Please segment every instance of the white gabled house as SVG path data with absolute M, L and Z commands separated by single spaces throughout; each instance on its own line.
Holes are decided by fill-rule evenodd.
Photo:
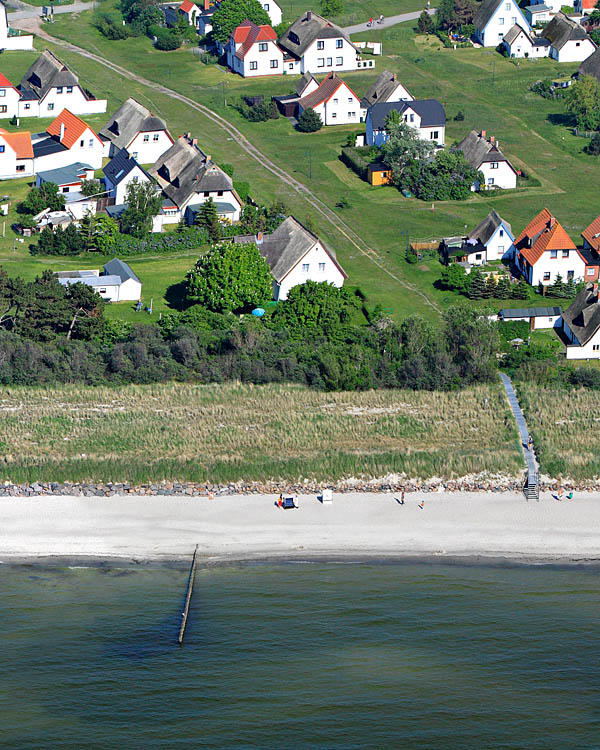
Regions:
M 34 156 L 31 137 L 31 133 L 26 131 L 22 132 L 9 132 L 0 127 L 0 179 L 30 176 L 34 174 Z
M 3 2 L 0 11 L 0 50 L 6 51 L 25 50 L 33 50 L 33 35 L 24 33 L 9 27 L 8 23 L 6 6 Z
M 123 104 L 113 115 L 107 124 L 100 130 L 99 135 L 104 143 L 104 157 L 112 157 L 124 148 L 141 164 L 152 164 L 167 150 L 172 146 L 174 142 L 165 122 L 151 113 L 145 106 L 130 97 Z
M 523 8 L 526 18 L 531 27 L 535 27 L 539 23 L 547 23 L 551 20 L 551 16 L 553 12 L 551 7 L 543 2 L 538 2 L 540 3 L 530 5 Z
M 311 11 L 307 11 L 294 22 L 281 37 L 279 44 L 284 53 L 285 70 L 288 74 L 312 72 L 314 74 L 330 71 L 338 72 L 355 70 L 360 67 L 358 51 L 345 31 L 326 19 Z
M 111 160 L 103 169 L 106 188 L 109 197 L 114 198 L 115 205 L 120 205 L 126 202 L 127 187 L 132 182 L 142 183 L 152 181 L 148 174 L 127 151 L 123 147 Z
M 288 216 L 273 233 L 265 235 L 248 235 L 235 237 L 233 241 L 241 243 L 256 243 L 261 254 L 267 261 L 274 279 L 273 288 L 273 299 L 277 301 L 287 299 L 290 289 L 307 281 L 325 282 L 341 288 L 347 275 L 336 259 L 335 254 L 322 243 L 319 238 L 307 229 L 294 216 Z
M 138 301 L 141 297 L 142 283 L 127 263 L 116 258 L 104 265 L 101 274 L 99 269 L 70 271 L 64 271 L 55 273 L 58 282 L 62 285 L 67 287 L 77 283 L 81 283 L 91 287 L 105 300 L 111 302 Z
M 496 47 L 502 42 L 504 37 L 511 28 L 517 24 L 530 32 L 530 26 L 519 6 L 515 0 L 483 0 L 474 17 L 473 23 L 475 27 L 474 37 L 478 43 L 485 47 Z
M 282 21 L 282 12 L 281 8 L 275 0 L 261 0 L 262 7 L 266 11 L 270 18 L 271 26 L 275 26 L 279 25 Z
M 404 122 L 417 130 L 421 139 L 433 142 L 440 147 L 444 147 L 445 137 L 445 126 L 446 120 L 444 108 L 439 101 L 432 99 L 419 100 L 379 103 L 373 105 L 367 110 L 366 125 L 366 145 L 372 145 L 381 146 L 388 138 L 386 123 L 388 115 L 393 111 L 397 111 Z
M 402 83 L 397 79 L 397 74 L 384 71 L 371 86 L 361 101 L 361 116 L 363 121 L 366 117 L 366 114 L 369 107 L 377 103 L 382 103 L 404 101 L 412 101 L 414 98 Z
M 596 49 L 596 46 L 583 27 L 559 11 L 544 29 L 543 36 L 550 41 L 550 49 L 549 56 L 559 62 L 582 62 L 592 55 Z
M 91 127 L 81 119 L 65 108 L 60 114 L 50 125 L 44 133 L 34 134 L 31 138 L 35 162 L 34 167 L 35 172 L 63 167 L 78 163 L 84 163 L 97 170 L 102 166 L 103 150 L 103 142 Z
M 496 189 L 512 189 L 516 187 L 518 172 L 500 150 L 499 145 L 492 135 L 488 141 L 486 131 L 480 131 L 472 130 L 455 148 L 462 152 L 470 166 L 481 172 L 484 178 L 483 183 L 476 180 L 472 187 L 473 191 Z
M 491 261 L 503 259 L 510 260 L 514 257 L 514 238 L 510 224 L 503 219 L 496 211 L 492 210 L 466 237 L 457 237 L 445 238 L 442 242 L 442 250 L 446 263 L 455 262 L 470 265 L 484 265 Z
M 249 20 L 245 21 L 233 30 L 225 47 L 227 62 L 230 69 L 244 77 L 250 77 L 272 75 L 282 75 L 283 69 L 284 53 L 277 43 L 277 35 L 270 25 L 258 25 Z
M 547 209 L 543 209 L 525 228 L 515 241 L 515 262 L 526 281 L 533 286 L 543 285 L 548 286 L 554 283 L 559 274 L 564 281 L 571 279 L 575 281 L 585 279 L 587 263 L 585 256 L 575 245 L 563 227 Z
M 63 194 L 65 198 L 65 209 L 75 220 L 79 220 L 87 214 L 95 214 L 97 209 L 97 200 L 105 195 L 102 187 L 98 194 L 91 196 L 84 196 L 81 190 L 84 181 L 93 179 L 94 171 L 88 164 L 76 163 L 68 166 L 36 173 L 36 186 L 40 187 L 46 183 L 55 183 L 58 187 L 58 192 Z
M 595 281 L 586 285 L 577 295 L 570 306 L 562 313 L 562 327 L 565 337 L 569 342 L 566 347 L 566 359 L 600 359 L 600 305 L 598 285 Z
M 321 119 L 326 126 L 333 125 L 356 124 L 360 122 L 361 107 L 359 99 L 346 83 L 335 74 L 331 73 L 313 90 L 298 101 L 298 117 L 307 109 L 312 109 L 320 115 Z
M 511 58 L 537 58 L 548 57 L 550 52 L 551 44 L 549 40 L 543 37 L 531 34 L 516 23 L 508 32 L 503 39 L 503 44 L 508 53 Z
M 17 117 L 19 113 L 19 103 L 21 99 L 21 93 L 4 75 L 0 73 L 0 119 Z
M 198 19 L 201 13 L 200 7 L 190 0 L 183 0 L 183 1 L 178 8 L 178 14 L 186 19 L 188 23 L 196 28 L 197 26 Z

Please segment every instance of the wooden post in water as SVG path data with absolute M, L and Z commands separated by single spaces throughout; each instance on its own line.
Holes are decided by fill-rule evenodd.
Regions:
M 197 558 L 198 545 L 196 545 L 194 552 L 189 576 L 184 609 L 182 613 L 182 619 L 178 637 L 178 641 L 179 645 L 182 645 L 186 627 L 193 588 Z

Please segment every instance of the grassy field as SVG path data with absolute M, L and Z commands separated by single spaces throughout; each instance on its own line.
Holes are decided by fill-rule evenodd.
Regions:
M 518 383 L 518 391 L 528 424 L 533 437 L 541 468 L 541 472 L 555 478 L 571 478 L 577 480 L 593 479 L 600 476 L 600 434 L 598 428 L 600 417 L 600 393 L 587 389 L 576 389 L 568 391 L 558 388 L 544 388 Z
M 517 475 L 523 466 L 517 435 L 504 395 L 498 385 L 474 388 L 456 394 L 395 391 L 328 394 L 292 386 L 247 386 L 235 385 L 195 386 L 170 384 L 119 388 L 4 389 L 0 398 L 0 480 L 23 481 L 113 481 L 146 482 L 164 479 L 215 482 L 278 479 L 294 481 L 306 478 L 322 481 L 353 477 L 381 477 L 390 472 L 405 472 L 410 477 L 453 477 L 483 471 Z M 485 397 L 489 398 L 489 409 L 481 408 Z
M 284 76 L 245 81 L 218 66 L 201 64 L 189 48 L 167 53 L 155 50 L 146 38 L 114 42 L 103 38 L 91 24 L 92 12 L 57 18 L 51 32 L 196 99 L 229 119 L 270 158 L 285 167 L 329 205 L 379 254 L 380 266 L 358 251 L 342 234 L 319 216 L 303 197 L 272 176 L 198 112 L 67 51 L 54 48 L 78 73 L 95 95 L 109 98 L 109 110 L 115 109 L 127 91 L 167 119 L 174 135 L 189 130 L 199 137 L 200 145 L 218 161 L 235 164 L 235 178 L 250 181 L 254 198 L 267 203 L 280 196 L 301 220 L 309 216 L 325 241 L 333 247 L 349 275 L 349 284 L 362 287 L 371 305 L 382 304 L 398 320 L 415 311 L 431 318 L 457 299 L 455 294 L 435 287 L 441 268 L 436 260 L 410 266 L 403 258 L 407 240 L 426 239 L 459 233 L 479 222 L 494 207 L 518 232 L 545 205 L 556 214 L 576 242 L 580 232 L 597 214 L 595 190 L 581 190 L 582 185 L 593 185 L 600 175 L 600 162 L 582 153 L 586 140 L 575 137 L 565 123 L 561 102 L 545 100 L 529 92 L 531 84 L 539 78 L 573 73 L 577 66 L 546 60 L 523 60 L 515 63 L 482 49 L 442 50 L 438 39 L 415 36 L 411 23 L 354 37 L 382 40 L 385 56 L 376 59 L 377 71 L 343 74 L 358 95 L 362 95 L 379 72 L 386 68 L 397 73 L 416 97 L 436 97 L 445 104 L 448 117 L 447 144 L 459 139 L 472 128 L 483 128 L 496 136 L 509 159 L 538 179 L 541 185 L 488 198 L 474 196 L 467 201 L 430 204 L 403 198 L 394 188 L 373 188 L 360 180 L 339 161 L 340 149 L 353 127 L 322 128 L 317 134 L 298 134 L 286 119 L 250 124 L 230 105 L 242 94 L 278 95 L 292 91 L 296 78 Z M 11 53 L 12 77 L 17 80 L 30 62 L 25 53 Z M 15 262 L 12 238 L 0 242 L 0 264 L 7 253 Z M 349 201 L 349 209 L 334 208 L 342 195 Z M 424 296 L 413 294 L 399 280 L 415 286 Z M 396 12 L 414 9 L 410 3 L 393 7 Z M 461 109 L 466 119 L 459 123 L 452 118 Z M 491 302 L 496 308 L 523 302 Z M 24 247 L 18 264 L 29 264 Z M 143 265 L 150 279 L 153 263 Z M 288 11 L 294 16 L 299 8 L 293 4 Z

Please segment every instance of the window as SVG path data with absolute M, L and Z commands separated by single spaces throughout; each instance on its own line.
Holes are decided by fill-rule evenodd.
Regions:
M 557 258 L 557 255 L 558 251 L 556 250 L 551 250 L 551 258 Z
M 499 33 L 498 36 L 499 41 L 502 41 L 504 35 L 503 33 Z
M 574 270 L 569 270 L 567 273 L 567 280 L 569 279 L 573 279 L 574 277 Z
M 353 102 L 353 98 L 351 97 L 348 98 L 348 103 L 352 103 Z
M 336 49 L 340 49 L 343 48 L 343 40 L 341 39 L 337 39 L 336 42 Z
M 487 181 L 487 184 L 490 186 L 494 185 L 494 178 L 490 177 L 489 177 Z
M 265 51 L 267 51 L 268 47 L 268 43 L 264 42 L 260 42 L 262 43 L 259 43 L 259 50 L 260 52 Z
M 321 264 L 320 262 L 318 267 L 320 272 L 324 272 L 325 270 L 325 265 L 326 265 L 323 261 Z
M 323 58 L 318 58 L 317 61 L 317 66 L 320 67 L 324 67 L 325 63 L 325 59 Z
M 302 271 L 306 273 L 309 271 L 309 265 L 308 263 L 304 263 L 303 265 L 302 263 Z
M 343 65 L 343 57 L 336 57 L 336 65 L 339 66 Z
M 504 25 L 504 18 L 499 18 L 498 20 L 498 24 L 500 25 Z
M 7 111 L 7 106 L 5 105 L 0 105 L 0 113 L 6 113 Z
M 339 102 L 338 98 L 334 98 L 333 101 L 334 104 L 338 104 Z
M 579 47 L 580 46 L 580 42 L 576 42 L 576 47 Z
M 249 69 L 252 70 L 256 70 L 258 66 L 257 62 L 255 61 L 251 62 L 250 61 Z
M 84 139 L 80 140 L 80 148 L 83 148 L 85 143 Z
M 410 114 L 409 117 L 409 122 L 412 123 L 414 122 L 414 114 Z
M 5 151 L 5 147 L 4 145 L 0 145 L 0 153 L 4 153 Z
M 62 86 L 58 86 L 57 89 L 57 94 L 62 94 L 63 92 L 63 88 Z
M 599 351 L 600 349 L 600 344 L 594 344 L 592 348 L 594 352 L 595 351 Z
M 593 267 L 591 267 L 587 269 L 587 275 L 590 276 L 594 276 L 595 274 L 595 268 Z
M 68 186 L 65 186 L 62 190 L 63 193 L 69 193 L 70 189 Z
M 550 272 L 544 272 L 543 276 L 543 280 L 545 281 L 549 281 L 550 279 Z
M 348 117 L 351 118 L 355 118 L 356 116 L 356 112 L 348 112 Z
M 133 152 L 132 154 L 132 158 L 135 160 L 139 159 L 138 158 L 138 152 Z
M 504 235 L 504 230 L 502 229 L 500 229 L 499 233 L 499 237 L 503 237 Z
M 143 141 L 144 143 L 148 143 L 149 141 L 149 135 L 147 134 L 146 133 L 143 137 Z
M 278 60 L 274 59 L 276 60 L 270 60 L 270 67 L 271 69 L 275 69 L 278 68 Z
M 25 165 L 21 164 L 16 166 L 16 170 L 17 172 L 21 172 L 25 171 Z
M 30 109 L 30 105 L 29 103 L 25 103 L 24 108 L 26 110 Z
M 505 10 L 510 11 L 511 9 L 511 3 L 509 2 L 508 1 L 505 5 Z
M 327 67 L 332 66 L 333 62 L 331 57 L 328 57 L 327 60 Z
M 210 194 L 208 191 L 204 191 L 203 196 L 206 198 L 208 198 Z
M 5 97 L 6 95 L 6 89 L 0 89 L 0 97 Z
M 48 105 L 48 111 L 50 111 L 54 110 L 54 105 L 55 104 L 51 103 L 49 104 Z M 27 106 L 24 108 L 28 109 L 29 107 L 29 105 L 25 105 Z
M 158 140 L 159 142 L 159 134 L 157 133 L 156 132 L 153 136 L 153 141 L 157 142 Z
M 223 195 L 223 191 L 217 191 L 217 195 L 218 197 L 222 197 Z
M 337 112 L 336 114 L 335 112 L 331 114 L 332 118 L 332 119 L 336 119 L 337 117 Z
M 516 25 L 517 21 L 517 18 L 516 17 L 512 17 L 512 24 L 515 25 Z
M 498 169 L 499 167 L 499 166 L 498 162 L 490 162 L 490 169 Z
M 268 12 L 270 8 L 269 4 L 267 3 L 263 5 L 264 9 L 264 10 Z
M 324 48 L 324 41 L 317 41 L 317 50 L 323 50 Z
M 94 144 L 94 140 L 93 139 L 89 139 L 88 143 L 88 147 L 91 148 L 93 148 Z
M 431 132 L 430 133 L 430 139 L 433 140 L 437 140 L 439 135 L 439 131 L 433 131 Z
M 476 256 L 476 260 L 480 260 L 482 259 L 482 255 L 481 253 L 477 253 Z
M 568 258 L 569 256 L 569 250 L 563 250 L 562 253 L 562 257 L 564 258 Z
M 499 255 L 502 255 L 504 252 L 504 246 L 500 246 L 500 244 L 497 249 Z
M 69 95 L 69 93 L 73 93 L 73 86 L 67 86 L 66 91 Z
M 291 70 L 293 70 L 294 65 L 293 63 L 289 63 L 288 65 L 288 69 Z

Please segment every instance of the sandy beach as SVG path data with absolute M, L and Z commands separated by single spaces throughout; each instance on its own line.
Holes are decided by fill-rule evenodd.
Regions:
M 333 505 L 323 505 L 313 496 L 298 496 L 299 510 L 284 510 L 274 507 L 275 496 L 172 497 L 161 496 L 92 498 L 61 497 L 0 498 L 0 560 L 5 561 L 46 557 L 157 560 L 188 558 L 196 543 L 203 560 L 250 559 L 268 557 L 293 558 L 301 557 L 478 556 L 523 559 L 577 561 L 600 559 L 600 496 L 578 492 L 572 501 L 558 502 L 545 492 L 539 502 L 526 500 L 518 493 L 463 493 L 407 494 L 405 505 L 399 505 L 392 494 L 351 494 L 335 495 Z M 417 507 L 424 498 L 424 508 Z

